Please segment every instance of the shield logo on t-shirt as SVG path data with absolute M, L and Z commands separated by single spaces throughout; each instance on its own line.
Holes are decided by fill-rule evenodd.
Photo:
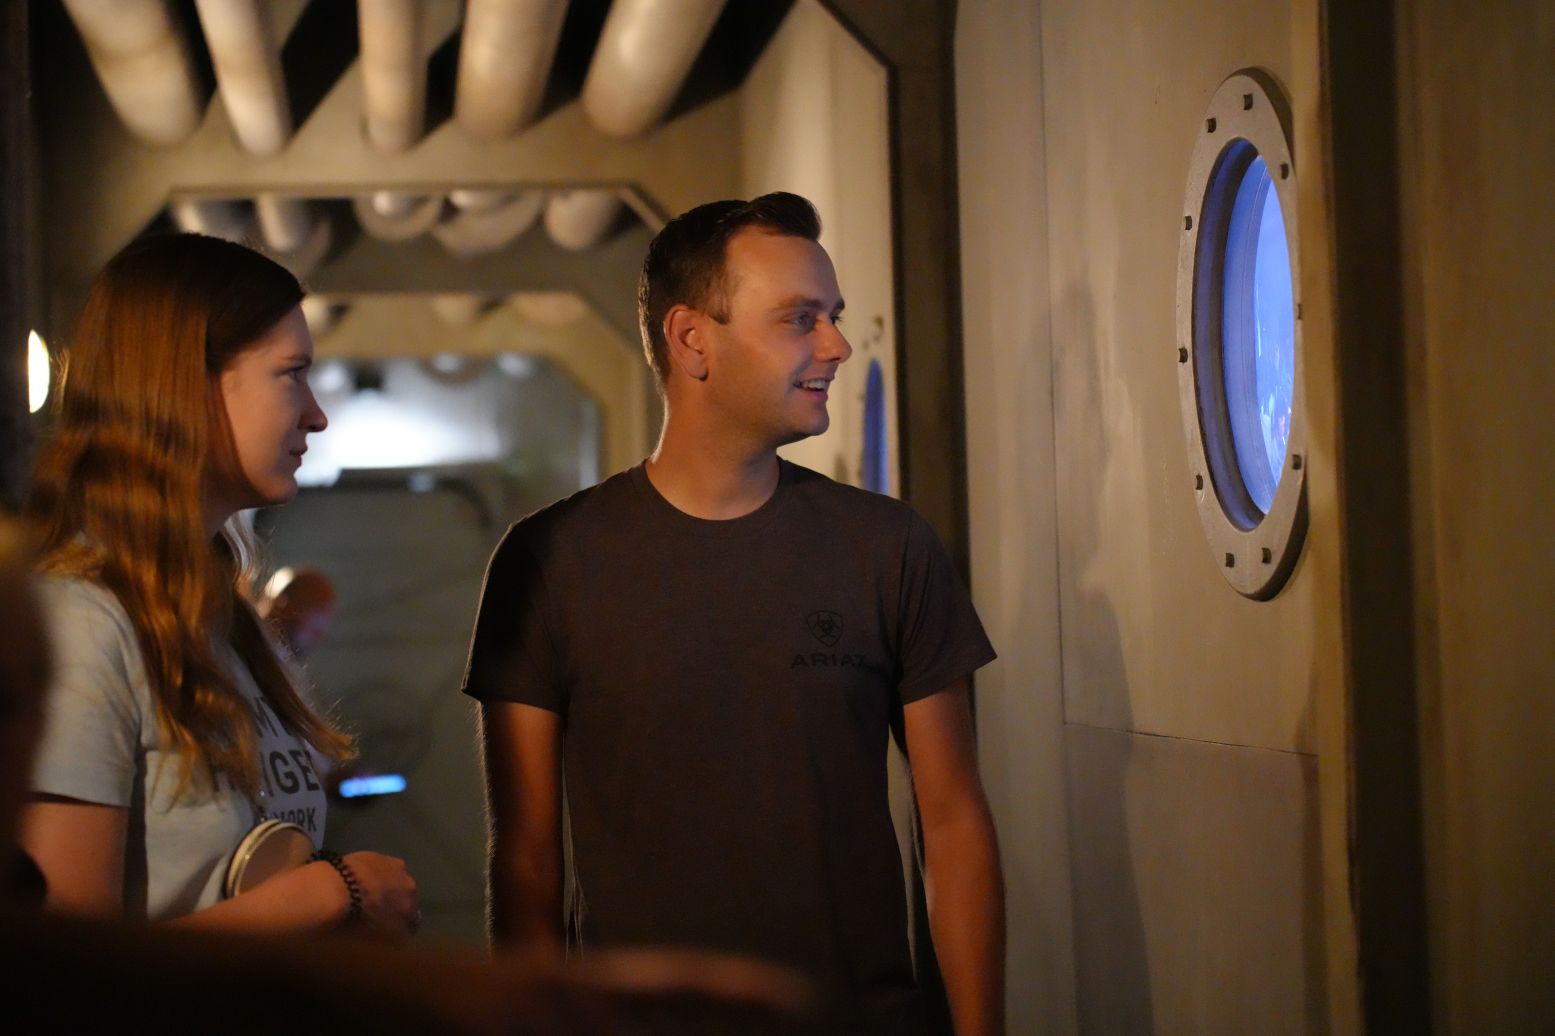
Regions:
M 809 613 L 806 620 L 810 632 L 827 647 L 835 646 L 841 636 L 844 628 L 843 618 L 837 613 L 825 609 Z

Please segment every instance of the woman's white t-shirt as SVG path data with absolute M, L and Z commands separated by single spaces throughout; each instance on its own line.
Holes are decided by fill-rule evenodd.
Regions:
M 41 579 L 40 594 L 53 648 L 55 675 L 45 708 L 45 724 L 33 771 L 32 790 L 128 810 L 124 896 L 125 917 L 163 920 L 185 915 L 218 902 L 229 859 L 244 834 L 264 817 L 292 821 L 307 830 L 316 845 L 323 843 L 326 803 L 320 771 L 307 744 L 287 730 L 264 699 L 248 669 L 227 643 L 216 643 L 217 659 L 227 665 L 237 689 L 253 710 L 260 748 L 263 785 L 258 804 L 225 780 L 191 779 L 180 792 L 180 757 L 162 746 L 157 714 L 134 629 L 117 597 L 97 584 L 74 578 Z

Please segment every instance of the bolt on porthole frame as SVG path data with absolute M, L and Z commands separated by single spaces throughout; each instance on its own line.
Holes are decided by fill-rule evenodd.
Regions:
M 1233 588 L 1248 598 L 1265 601 L 1280 592 L 1295 566 L 1306 533 L 1306 435 L 1295 164 L 1290 149 L 1288 108 L 1273 78 L 1258 70 L 1245 70 L 1228 77 L 1217 90 L 1200 122 L 1190 164 L 1181 223 L 1176 306 L 1176 363 L 1190 483 L 1215 566 Z M 1282 221 L 1291 279 L 1292 360 L 1288 433 L 1283 458 L 1272 472 L 1273 485 L 1257 485 L 1268 506 L 1256 502 L 1238 455 L 1226 377 L 1226 282 L 1228 239 L 1244 182 L 1260 158 L 1265 165 Z

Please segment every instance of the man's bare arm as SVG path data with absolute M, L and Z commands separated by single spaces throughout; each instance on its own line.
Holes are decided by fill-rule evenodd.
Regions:
M 907 748 L 922 827 L 925 858 L 925 880 L 932 935 L 958 1036 L 981 1036 L 1003 1032 L 1004 960 L 1004 895 L 995 830 L 976 766 L 968 683 L 964 678 L 942 691 L 909 704 L 904 708 Z
M 518 703 L 495 701 L 483 704 L 481 711 L 490 834 L 488 869 L 489 919 L 493 941 L 499 949 L 561 953 L 562 949 L 561 717 L 554 712 Z

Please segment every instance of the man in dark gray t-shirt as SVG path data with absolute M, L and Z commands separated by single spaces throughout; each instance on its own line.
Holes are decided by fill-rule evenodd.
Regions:
M 907 506 L 777 459 L 778 446 L 825 430 L 827 389 L 851 349 L 837 326 L 843 303 L 813 208 L 794 194 L 705 205 L 670 222 L 650 246 L 639 297 L 645 347 L 666 399 L 666 421 L 658 449 L 645 463 L 520 521 L 510 529 L 489 565 L 464 688 L 481 702 L 492 822 L 492 923 L 498 941 L 535 947 L 559 946 L 564 914 L 585 946 L 677 944 L 754 954 L 806 970 L 870 1031 L 912 1032 L 923 1024 L 907 948 L 903 880 L 887 805 L 886 754 L 889 727 L 903 730 L 921 816 L 933 936 L 958 1033 L 995 1032 L 1001 1027 L 1003 920 L 997 845 L 974 762 L 967 690 L 969 674 L 995 657 L 960 581 L 931 528 Z M 560 827 L 563 772 L 573 841 L 576 900 L 563 911 Z

